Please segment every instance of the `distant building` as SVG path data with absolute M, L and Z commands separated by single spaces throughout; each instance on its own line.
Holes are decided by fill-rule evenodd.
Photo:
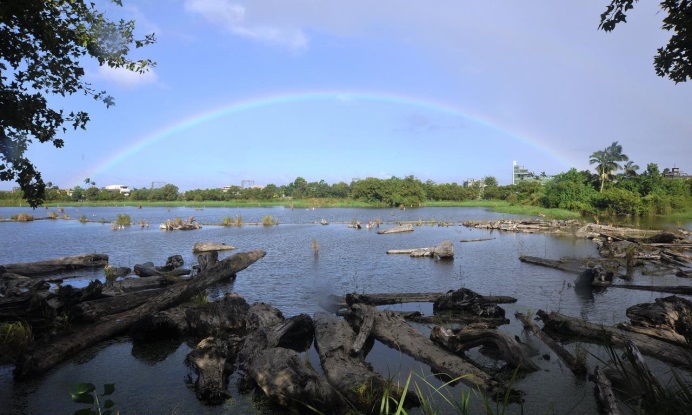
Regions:
M 532 179 L 535 175 L 523 166 L 518 166 L 517 161 L 513 161 L 513 172 L 512 183 L 513 185 L 520 181 L 524 181 Z
M 671 169 L 667 169 L 669 168 L 664 169 L 662 173 L 664 177 L 673 179 L 676 178 L 692 178 L 689 174 L 686 173 L 681 171 L 678 167 L 674 167 Z
M 530 171 L 523 166 L 518 165 L 517 161 L 513 161 L 513 172 L 512 183 L 513 185 L 523 181 L 536 181 L 543 185 L 554 178 L 545 174 L 545 172 L 541 172 L 540 175 L 536 175 L 535 173 Z
M 104 189 L 109 191 L 118 192 L 126 196 L 130 195 L 131 189 L 126 185 L 121 185 L 115 184 L 117 185 L 109 185 L 104 187 Z

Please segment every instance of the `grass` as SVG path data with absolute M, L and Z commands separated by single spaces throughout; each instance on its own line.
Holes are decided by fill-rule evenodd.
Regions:
M 4 322 L 0 323 L 0 363 L 11 363 L 29 347 L 33 340 L 33 334 L 31 326 L 27 322 L 18 321 L 16 322 Z
M 275 218 L 269 215 L 265 215 L 262 220 L 262 225 L 265 226 L 271 226 L 278 225 L 278 218 Z

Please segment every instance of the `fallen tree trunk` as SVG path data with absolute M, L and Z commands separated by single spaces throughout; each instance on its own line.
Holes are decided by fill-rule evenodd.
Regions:
M 91 346 L 125 331 L 133 324 L 153 312 L 169 308 L 187 300 L 205 288 L 218 282 L 229 278 L 265 256 L 266 252 L 259 250 L 249 252 L 238 253 L 220 262 L 192 280 L 176 284 L 164 290 L 149 301 L 134 309 L 102 318 L 97 324 L 79 328 L 73 328 L 74 333 L 46 344 L 35 345 L 26 353 L 22 357 L 16 366 L 14 374 L 16 378 L 24 378 L 44 372 L 66 358 L 75 354 Z
M 316 313 L 314 318 L 315 322 L 315 346 L 328 381 L 337 390 L 344 394 L 345 399 L 363 413 L 379 413 L 379 408 L 382 398 L 387 393 L 399 402 L 403 392 L 396 384 L 388 381 L 363 362 L 361 357 L 354 358 L 349 352 L 356 339 L 356 335 L 346 322 L 331 314 L 323 313 Z M 407 407 L 419 403 L 414 394 L 409 392 L 406 397 Z M 365 389 L 369 393 L 362 393 Z
M 406 225 L 401 225 L 391 228 L 377 231 L 377 234 L 390 234 L 394 233 L 413 232 L 414 228 L 412 224 L 404 224 Z
M 217 251 L 233 250 L 238 249 L 234 246 L 228 245 L 224 243 L 208 242 L 198 242 L 193 245 L 192 249 L 193 253 Z
M 573 273 L 580 273 L 590 268 L 589 264 L 586 261 L 574 258 L 563 258 L 556 260 L 549 259 L 531 256 L 520 256 L 519 259 L 522 262 L 556 269 Z
M 485 392 L 493 396 L 497 393 L 503 394 L 503 387 L 486 373 L 477 368 L 463 359 L 443 349 L 409 325 L 401 317 L 386 311 L 380 311 L 371 306 L 360 304 L 355 304 L 350 307 L 355 315 L 360 318 L 371 312 L 375 314 L 375 321 L 373 327 L 372 334 L 377 340 L 422 362 L 429 365 L 434 373 L 443 373 L 456 380 Z
M 638 290 L 668 293 L 673 294 L 688 295 L 692 295 L 692 286 L 649 286 L 639 285 L 617 284 L 592 284 L 597 287 L 616 288 L 630 289 L 633 290 Z
M 463 288 L 458 290 L 449 292 L 436 300 L 433 304 L 433 310 L 436 315 L 445 312 L 475 317 L 492 318 L 505 318 L 505 310 L 498 306 L 494 300 L 498 299 L 504 299 L 504 302 L 516 302 L 516 299 L 509 297 L 486 297 L 466 288 Z
M 581 362 L 567 350 L 556 342 L 528 318 L 528 317 L 521 313 L 517 312 L 514 316 L 523 323 L 524 328 L 529 330 L 548 346 L 569 368 L 575 375 L 582 375 L 587 372 L 586 361 Z
M 475 242 L 493 240 L 497 238 L 491 237 L 488 238 L 483 238 L 467 239 L 463 239 L 459 241 L 463 243 L 471 242 Z
M 7 264 L 3 265 L 6 272 L 17 274 L 24 276 L 30 277 L 76 270 L 84 268 L 100 268 L 108 265 L 108 255 L 104 254 L 86 254 L 84 255 L 70 256 L 40 261 L 28 263 L 23 263 Z
M 544 330 L 558 335 L 601 344 L 611 344 L 615 347 L 623 348 L 627 339 L 631 339 L 638 348 L 644 353 L 665 362 L 688 369 L 692 369 L 692 363 L 689 358 L 689 352 L 687 348 L 681 347 L 637 333 L 628 332 L 618 328 L 591 323 L 575 318 L 566 316 L 555 312 L 547 313 L 540 309 L 537 314 L 544 323 Z
M 594 381 L 596 385 L 596 394 L 597 398 L 600 403 L 603 410 L 602 413 L 609 415 L 621 415 L 613 389 L 610 381 L 603 371 L 597 366 L 594 371 Z
M 112 284 L 112 286 L 104 288 L 102 292 L 103 296 L 118 296 L 129 293 L 146 290 L 153 290 L 163 288 L 174 283 L 169 277 L 159 276 L 157 277 L 152 277 L 142 278 L 136 277 L 123 279 L 122 281 L 117 281 Z
M 466 351 L 476 347 L 481 346 L 497 349 L 502 359 L 506 361 L 509 366 L 513 368 L 519 368 L 525 371 L 532 372 L 540 369 L 527 355 L 520 345 L 512 338 L 500 331 L 495 329 L 475 329 L 465 328 L 458 330 L 451 330 L 440 326 L 436 326 L 432 329 L 430 337 L 432 341 L 457 354 L 462 354 Z
M 81 302 L 71 307 L 69 313 L 75 322 L 83 322 L 92 323 L 99 320 L 101 317 L 126 311 L 134 308 L 145 303 L 160 293 L 160 289 L 153 290 L 139 291 L 128 294 L 88 301 Z
M 386 251 L 387 254 L 405 254 L 414 257 L 436 257 L 442 259 L 454 258 L 454 248 L 451 241 L 445 240 L 437 246 L 424 248 L 404 249 L 395 249 Z

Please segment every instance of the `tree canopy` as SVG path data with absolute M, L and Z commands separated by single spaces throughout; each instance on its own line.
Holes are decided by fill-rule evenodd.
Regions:
M 596 170 L 600 178 L 600 192 L 603 192 L 604 183 L 612 177 L 616 171 L 624 168 L 619 163 L 624 161 L 628 161 L 629 157 L 622 153 L 622 146 L 616 141 L 609 146 L 602 150 L 594 152 L 590 157 L 590 164 L 597 164 Z
M 29 204 L 33 207 L 40 205 L 45 197 L 45 184 L 39 171 L 24 154 L 30 144 L 35 140 L 41 143 L 52 143 L 57 149 L 64 146 L 62 135 L 68 128 L 85 129 L 89 116 L 85 111 L 53 108 L 49 101 L 50 96 L 66 96 L 81 92 L 110 107 L 115 100 L 104 91 L 98 91 L 89 83 L 84 81 L 84 58 L 93 58 L 101 65 L 144 73 L 155 64 L 149 59 L 133 60 L 127 57 L 132 47 L 138 48 L 155 42 L 154 34 L 150 34 L 139 40 L 134 38 L 134 21 L 110 21 L 89 2 L 78 0 L 22 0 L 0 2 L 0 113 L 0 180 L 17 182 Z M 111 0 L 118 5 L 122 5 L 120 0 Z
M 664 0 L 660 2 L 663 19 L 662 29 L 673 33 L 666 46 L 658 48 L 654 61 L 655 73 L 662 77 L 667 77 L 676 83 L 685 82 L 692 77 L 692 3 L 688 0 Z M 599 28 L 608 32 L 612 31 L 619 23 L 626 22 L 627 12 L 633 8 L 636 0 L 612 0 L 601 17 Z

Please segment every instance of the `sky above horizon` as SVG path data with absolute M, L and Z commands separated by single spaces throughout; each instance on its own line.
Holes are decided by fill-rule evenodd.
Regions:
M 100 187 L 120 183 L 139 188 L 162 182 L 174 184 L 182 190 L 240 185 L 242 180 L 253 180 L 256 185 L 286 185 L 299 176 L 309 181 L 350 182 L 353 178 L 409 176 L 444 184 L 492 175 L 503 185 L 511 183 L 512 161 L 538 173 L 556 174 L 572 168 L 591 169 L 588 156 L 618 140 L 624 151 L 643 171 L 648 163 L 657 163 L 660 169 L 675 167 L 692 174 L 692 85 L 675 83 L 654 73 L 653 56 L 670 36 L 660 29 L 662 16 L 657 2 L 639 2 L 612 34 L 597 30 L 600 17 L 609 1 L 515 2 L 402 1 L 233 0 L 124 0 L 121 8 L 107 2 L 98 6 L 111 18 L 135 19 L 138 37 L 154 31 L 158 43 L 132 52 L 132 58 L 148 57 L 158 63 L 148 74 L 140 75 L 100 67 L 94 62 L 86 63 L 85 81 L 115 97 L 116 106 L 108 108 L 88 97 L 75 96 L 51 102 L 67 111 L 84 109 L 91 115 L 86 131 L 68 131 L 62 150 L 47 144 L 32 144 L 27 153 L 47 181 L 66 189 L 82 184 L 88 177 Z M 4 190 L 17 185 L 12 182 L 0 182 Z

